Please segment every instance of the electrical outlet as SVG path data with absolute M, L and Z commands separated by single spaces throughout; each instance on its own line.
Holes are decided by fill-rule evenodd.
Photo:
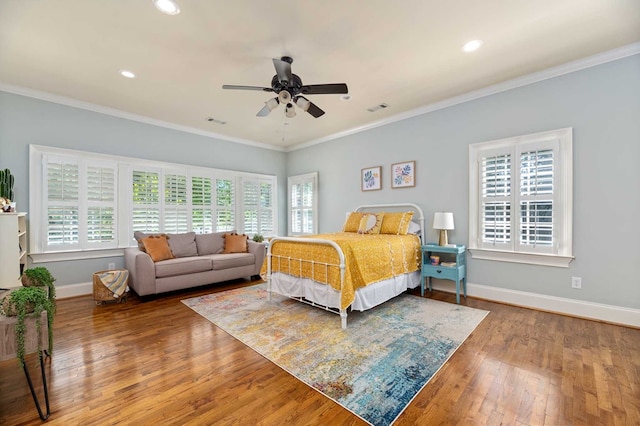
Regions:
M 115 263 L 108 263 L 108 269 L 111 270 L 115 269 Z
M 571 280 L 571 284 L 572 288 L 577 289 L 581 289 L 582 284 L 582 280 L 581 277 L 572 277 Z

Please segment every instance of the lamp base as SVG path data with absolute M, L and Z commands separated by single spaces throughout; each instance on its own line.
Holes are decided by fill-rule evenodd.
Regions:
M 447 230 L 440 230 L 439 239 L 439 246 L 446 246 L 448 243 L 448 237 Z

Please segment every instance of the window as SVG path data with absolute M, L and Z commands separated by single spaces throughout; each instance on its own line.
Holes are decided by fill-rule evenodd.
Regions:
M 132 245 L 134 231 L 177 233 L 193 230 L 198 233 L 236 230 L 240 233 L 274 235 L 277 231 L 275 199 L 276 177 L 188 166 L 32 145 L 30 149 L 30 184 L 31 232 L 30 249 L 34 262 L 108 256 L 118 256 L 121 252 L 108 251 Z
M 288 177 L 288 190 L 289 198 L 288 202 L 289 218 L 289 235 L 294 235 L 315 234 L 318 232 L 317 219 L 317 172 L 307 174 Z
M 42 194 L 46 207 L 43 234 L 40 240 L 47 250 L 57 250 L 63 247 L 68 250 L 79 250 L 116 247 L 117 238 L 116 233 L 116 166 L 107 162 L 97 163 L 84 159 L 56 156 L 44 156 L 42 164 L 46 178 L 45 184 L 37 187 L 46 189 Z
M 271 237 L 274 233 L 274 218 L 273 195 L 274 187 L 270 181 L 262 179 L 250 179 L 244 178 L 242 184 L 242 193 L 244 217 L 244 232 L 250 235 L 258 233 Z
M 470 209 L 470 236 L 469 247 L 475 258 L 567 267 L 572 258 L 572 128 L 563 129 L 469 145 Z

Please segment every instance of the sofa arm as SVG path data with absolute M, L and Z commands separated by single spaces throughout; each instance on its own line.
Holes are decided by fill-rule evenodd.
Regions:
M 248 251 L 255 255 L 255 260 L 254 271 L 252 275 L 260 275 L 261 270 L 263 265 L 266 253 L 266 248 L 265 244 L 255 242 L 251 240 L 248 240 Z
M 156 294 L 156 287 L 155 266 L 150 256 L 136 247 L 128 247 L 124 251 L 125 268 L 130 272 L 129 286 L 140 296 Z

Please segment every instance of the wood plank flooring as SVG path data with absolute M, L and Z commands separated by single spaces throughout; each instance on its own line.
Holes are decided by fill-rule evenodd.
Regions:
M 166 425 L 359 425 L 366 424 L 353 414 L 283 371 L 182 304 L 181 299 L 251 284 L 243 280 L 162 296 L 144 303 L 133 295 L 126 303 L 96 306 L 91 296 L 59 300 L 54 327 L 54 354 L 46 361 L 52 414 L 48 424 L 57 425 L 147 424 Z M 640 425 L 640 330 L 530 310 L 469 298 L 462 304 L 492 311 L 400 416 L 395 425 L 467 424 L 472 425 Z M 15 360 L 0 362 L 0 425 L 41 425 L 23 373 Z M 434 291 L 429 297 L 454 303 L 456 295 Z M 29 355 L 32 376 L 39 377 L 36 355 Z M 37 377 L 34 383 L 42 389 Z

